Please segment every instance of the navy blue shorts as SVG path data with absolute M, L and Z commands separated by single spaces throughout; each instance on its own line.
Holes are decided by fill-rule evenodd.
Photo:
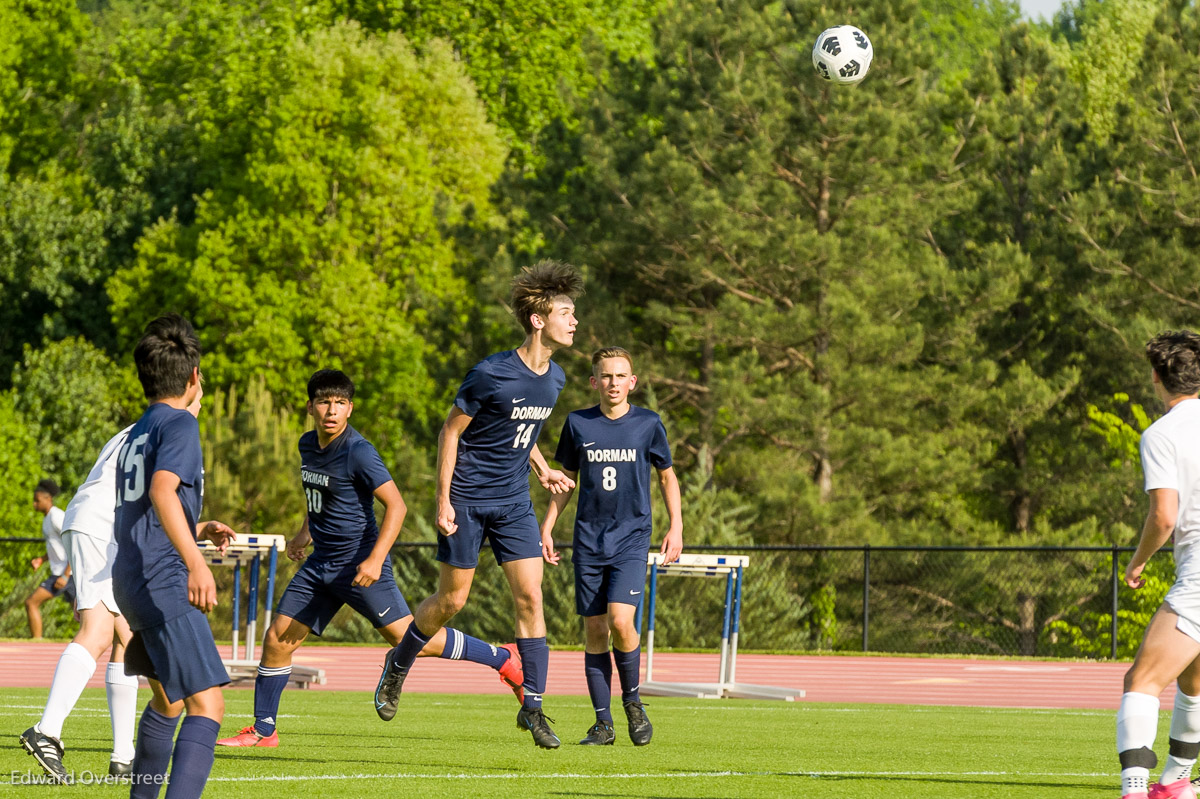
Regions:
M 134 632 L 125 656 L 125 674 L 130 675 L 141 675 L 160 682 L 169 701 L 175 702 L 213 687 L 225 685 L 231 681 L 217 650 L 207 617 L 198 610 L 190 607 L 187 612 L 162 624 Z
M 485 540 L 489 542 L 498 563 L 531 558 L 541 558 L 541 535 L 531 499 L 513 504 L 493 506 L 453 505 L 458 529 L 452 536 L 446 536 L 439 532 L 436 560 L 458 568 L 473 569 L 478 566 L 478 556 Z
M 645 555 L 640 554 L 636 557 L 624 559 L 608 564 L 591 564 L 574 561 L 576 609 L 578 614 L 585 617 L 605 615 L 608 611 L 608 604 L 615 603 L 638 605 L 644 596 L 647 568 Z
M 76 594 L 74 581 L 73 577 L 69 577 L 64 587 L 55 589 L 55 583 L 60 575 L 51 575 L 38 586 L 43 588 L 49 592 L 54 597 L 62 596 L 73 608 L 76 602 Z
M 390 558 L 385 559 L 379 580 L 367 587 L 352 585 L 360 560 L 356 559 L 348 563 L 328 563 L 309 557 L 296 573 L 282 595 L 276 609 L 276 614 L 290 617 L 307 626 L 318 636 L 344 605 L 348 605 L 362 616 L 370 620 L 375 628 L 385 627 L 409 615 L 410 610 L 395 581 Z

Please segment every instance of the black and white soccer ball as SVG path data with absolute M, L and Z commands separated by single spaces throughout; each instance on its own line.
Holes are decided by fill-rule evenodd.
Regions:
M 812 58 L 815 70 L 820 77 L 835 84 L 849 85 L 859 83 L 866 75 L 873 59 L 873 48 L 869 39 L 860 29 L 850 25 L 841 25 L 826 29 L 818 36 L 812 51 Z

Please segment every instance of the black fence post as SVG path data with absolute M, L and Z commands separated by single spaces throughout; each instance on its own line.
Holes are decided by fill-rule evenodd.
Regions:
M 863 600 L 862 623 L 863 630 L 862 637 L 862 651 L 865 652 L 869 651 L 869 597 L 870 575 L 870 545 L 866 544 L 863 548 Z
M 1117 642 L 1118 630 L 1119 592 L 1120 575 L 1119 570 L 1118 548 L 1115 542 L 1112 546 L 1111 593 L 1111 613 L 1110 634 L 1111 638 L 1110 659 L 1116 659 L 1118 646 Z

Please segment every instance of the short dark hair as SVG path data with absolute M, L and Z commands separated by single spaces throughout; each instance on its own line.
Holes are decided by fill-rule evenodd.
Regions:
M 331 369 L 321 369 L 313 374 L 307 384 L 307 390 L 309 401 L 334 397 L 343 398 L 352 401 L 354 396 L 355 388 L 353 381 L 343 371 Z
M 34 493 L 43 493 L 54 499 L 60 494 L 60 488 L 56 482 L 50 478 L 44 478 L 38 482 L 34 489 Z
M 1147 359 L 1167 391 L 1174 395 L 1186 395 L 1200 392 L 1200 336 L 1188 330 L 1162 332 L 1148 342 L 1145 350 Z
M 597 368 L 601 360 L 609 358 L 623 358 L 627 360 L 630 365 L 630 369 L 633 370 L 632 356 L 628 351 L 620 347 L 613 346 L 599 349 L 593 353 L 591 360 L 593 371 Z
M 582 276 L 574 266 L 554 260 L 543 260 L 532 266 L 523 268 L 513 281 L 511 300 L 513 311 L 526 333 L 534 331 L 530 317 L 534 314 L 549 315 L 555 297 L 566 296 L 573 300 L 584 293 L 584 282 Z
M 184 395 L 193 371 L 199 368 L 201 352 L 200 344 L 194 328 L 188 320 L 176 313 L 169 313 L 159 317 L 148 324 L 134 351 L 134 358 L 141 384 L 146 398 L 151 401 Z

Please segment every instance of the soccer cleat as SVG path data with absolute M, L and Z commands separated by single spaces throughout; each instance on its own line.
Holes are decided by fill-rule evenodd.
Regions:
M 517 726 L 522 729 L 526 729 L 530 731 L 536 745 L 542 748 L 555 749 L 560 746 L 560 741 L 547 722 L 551 722 L 554 720 L 547 718 L 541 708 L 530 708 L 522 706 L 517 718 Z
M 19 738 L 20 742 L 24 749 L 34 757 L 54 783 L 66 785 L 72 784 L 73 780 L 64 767 L 62 761 L 64 750 L 59 740 L 43 734 L 34 727 L 27 729 Z
M 1192 784 L 1188 779 L 1182 779 L 1169 784 L 1155 783 L 1149 787 L 1148 795 L 1149 799 L 1196 799 L 1196 794 Z
M 131 780 L 133 770 L 132 761 L 124 762 L 114 759 L 110 761 L 108 775 L 118 780 Z
M 639 701 L 631 700 L 624 702 L 624 708 L 628 721 L 628 729 L 631 741 L 637 746 L 643 746 L 650 743 L 654 731 L 644 709 L 644 705 Z
M 509 652 L 510 656 L 498 670 L 501 682 L 511 688 L 519 701 L 523 704 L 524 697 L 523 684 L 523 673 L 521 660 L 515 642 L 498 647 Z
M 578 743 L 581 745 L 613 745 L 615 741 L 615 733 L 612 725 L 598 720 L 588 731 L 586 737 Z
M 217 746 L 236 747 L 278 747 L 279 743 L 277 730 L 272 732 L 269 736 L 263 736 L 257 732 L 254 726 L 250 725 L 240 730 L 238 734 L 229 738 L 221 739 L 216 742 Z
M 398 700 L 409 669 L 401 669 L 395 665 L 392 656 L 393 650 L 389 650 L 383 667 L 383 671 L 374 696 L 374 702 L 377 714 L 383 721 L 389 721 L 396 715 Z

